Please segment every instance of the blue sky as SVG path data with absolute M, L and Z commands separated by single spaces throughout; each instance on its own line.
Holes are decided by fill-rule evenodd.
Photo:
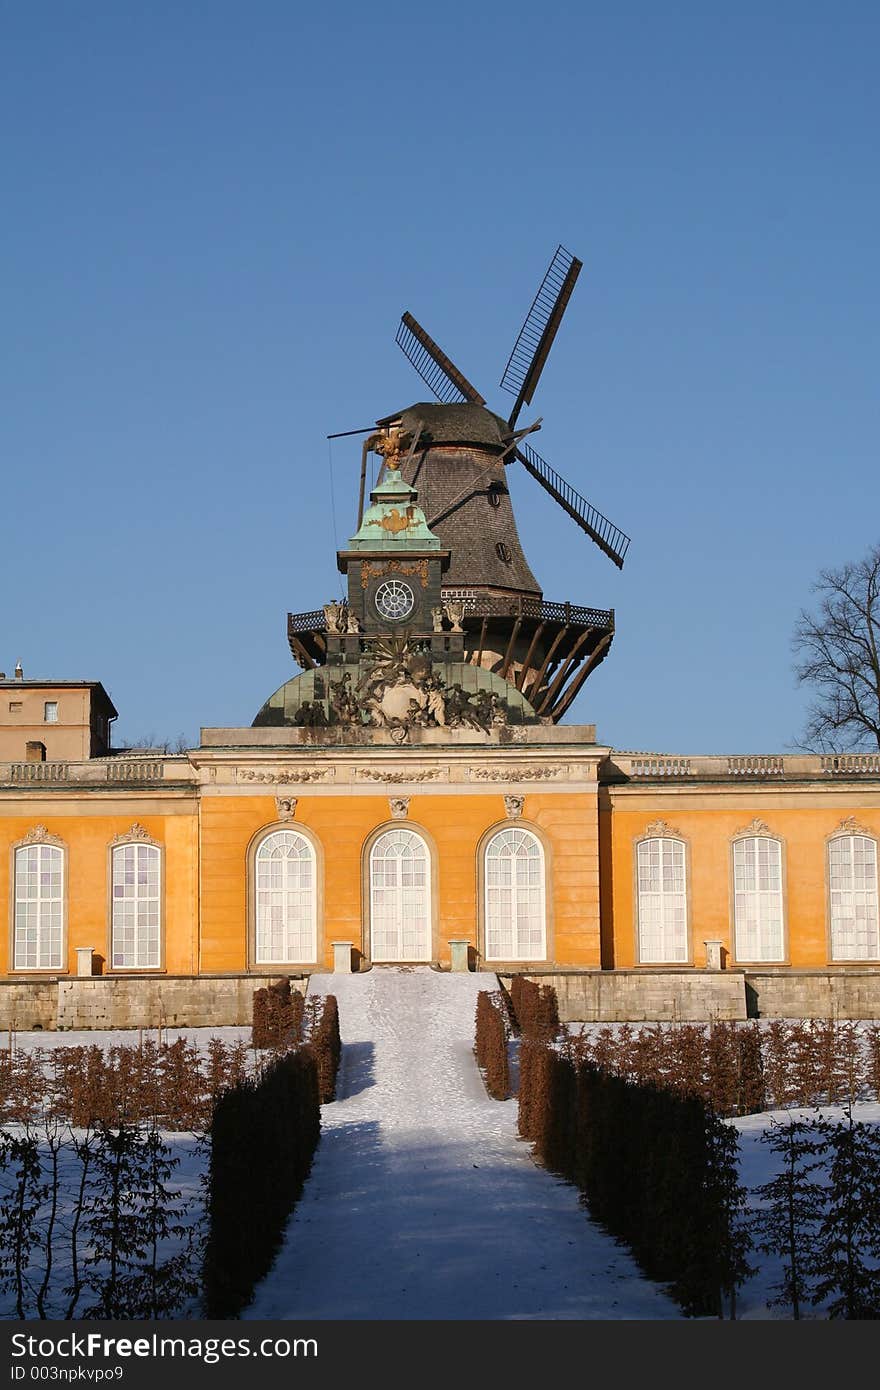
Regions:
M 120 711 L 119 736 L 197 737 L 198 726 L 248 724 L 266 697 L 295 671 L 286 645 L 285 613 L 319 606 L 338 590 L 334 551 L 353 530 L 361 443 L 325 435 L 362 426 L 426 395 L 393 339 L 400 312 L 409 307 L 498 409 L 511 401 L 496 385 L 534 291 L 558 241 L 585 264 L 531 411 L 545 420 L 535 444 L 554 466 L 634 539 L 620 574 L 522 471 L 510 479 L 524 548 L 548 598 L 616 609 L 615 645 L 568 715 L 619 747 L 691 752 L 780 751 L 796 739 L 806 700 L 793 678 L 790 633 L 818 570 L 863 555 L 878 539 L 878 55 L 880 10 L 873 2 L 518 3 L 299 6 L 292 3 L 36 3 L 0 5 L 0 115 L 3 187 L 0 452 L 4 475 L 0 669 L 22 660 L 27 674 L 103 680 Z

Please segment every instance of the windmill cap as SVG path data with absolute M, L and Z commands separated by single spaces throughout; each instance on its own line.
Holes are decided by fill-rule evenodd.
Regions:
M 376 423 L 381 427 L 399 421 L 404 434 L 414 433 L 421 423 L 421 444 L 440 445 L 446 444 L 473 445 L 502 450 L 510 433 L 508 423 L 486 407 L 468 402 L 449 404 L 417 403 Z

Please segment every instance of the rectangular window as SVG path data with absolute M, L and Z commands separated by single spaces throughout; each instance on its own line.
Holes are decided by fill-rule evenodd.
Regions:
M 878 925 L 877 851 L 875 841 L 864 836 L 840 835 L 828 842 L 829 867 L 831 960 L 877 960 L 880 956 L 880 931 Z
M 22 710 L 22 701 L 9 701 L 9 713 L 16 713 Z
M 114 849 L 112 856 L 112 969 L 158 969 L 161 963 L 161 947 L 160 938 L 161 914 L 160 851 L 156 846 L 140 843 L 127 843 Z
M 637 881 L 639 948 L 640 963 L 663 963 L 686 962 L 688 958 L 685 844 L 672 838 L 656 838 L 639 842 L 637 852 Z
M 50 845 L 36 844 L 17 849 L 15 853 L 14 884 L 14 968 L 26 970 L 63 970 L 64 870 L 63 850 Z
M 781 851 L 781 842 L 766 836 L 754 836 L 735 840 L 733 855 L 734 879 L 734 934 L 736 960 L 749 962 L 781 962 L 785 959 Z
M 55 701 L 48 701 L 44 703 L 44 722 L 57 722 L 58 718 L 58 703 Z

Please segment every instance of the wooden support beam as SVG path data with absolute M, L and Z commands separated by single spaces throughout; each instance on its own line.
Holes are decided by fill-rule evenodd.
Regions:
M 522 623 L 522 617 L 520 616 L 515 620 L 504 656 L 500 674 L 503 679 L 507 679 L 507 673 L 514 648 L 514 645 Z
M 602 658 L 611 642 L 613 634 L 609 632 L 602 637 L 596 647 L 566 690 L 554 715 L 555 720 L 560 719 L 570 706 L 588 676 Z
M 531 668 L 531 662 L 535 649 L 540 638 L 543 633 L 545 626 L 544 621 L 539 623 L 534 633 L 525 658 L 522 669 L 519 674 L 516 681 L 516 689 L 523 691 L 525 679 Z
M 560 629 L 549 649 L 536 678 L 529 688 L 529 692 L 523 692 L 533 705 L 530 695 L 530 691 L 539 691 L 551 661 L 558 647 L 569 631 L 569 625 L 565 624 Z
M 488 624 L 488 616 L 484 616 L 482 623 L 476 659 L 474 664 L 480 668 L 484 647 Z
M 554 702 L 566 679 L 576 663 L 577 655 L 589 638 L 597 631 L 592 628 L 587 628 L 576 641 L 568 655 L 562 663 L 558 672 L 554 678 L 541 705 L 537 710 L 537 714 L 550 713 Z
M 315 669 L 316 663 L 311 656 L 305 647 L 296 636 L 291 635 L 289 639 L 291 647 L 298 662 L 305 669 Z

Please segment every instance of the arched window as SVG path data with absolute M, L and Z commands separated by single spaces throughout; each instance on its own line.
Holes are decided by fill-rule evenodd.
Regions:
M 64 970 L 64 849 L 47 843 L 35 843 L 16 848 L 14 859 L 14 969 L 19 970 Z
M 641 840 L 637 848 L 637 884 L 639 957 L 640 963 L 670 963 L 688 961 L 688 947 L 686 880 L 686 852 L 684 842 L 677 839 L 661 837 Z
M 546 958 L 545 876 L 543 847 L 533 832 L 520 827 L 509 827 L 495 834 L 485 847 L 485 955 L 487 960 L 522 961 L 542 960 Z
M 734 950 L 737 961 L 756 962 L 782 962 L 785 958 L 783 890 L 782 879 L 782 846 L 780 841 L 765 835 L 740 837 L 733 842 L 734 906 Z
M 880 958 L 880 932 L 878 928 L 877 844 L 874 839 L 863 835 L 846 834 L 833 837 L 828 843 L 831 953 L 831 960 L 875 960 Z
M 286 829 L 271 832 L 259 843 L 255 858 L 255 959 L 258 964 L 295 964 L 316 962 L 317 956 L 317 908 L 315 851 L 309 839 L 293 830 Z
M 373 962 L 426 961 L 431 960 L 431 909 L 430 854 L 427 844 L 415 831 L 402 827 L 387 830 L 378 837 L 371 848 L 369 859 L 370 891 L 370 954 Z
M 140 841 L 133 841 L 114 846 L 111 856 L 111 969 L 158 969 L 161 964 L 161 851 L 158 846 Z

